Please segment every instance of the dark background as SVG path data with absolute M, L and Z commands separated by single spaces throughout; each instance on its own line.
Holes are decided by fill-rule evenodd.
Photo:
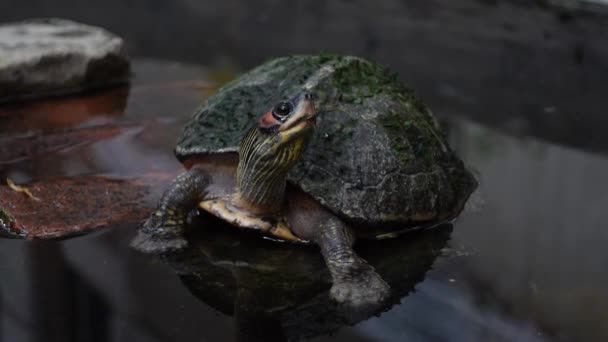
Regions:
M 608 142 L 603 133 L 608 127 L 608 117 L 605 113 L 608 76 L 608 10 L 604 1 L 463 0 L 387 1 L 343 0 L 276 1 L 272 0 L 237 1 L 207 1 L 187 0 L 165 1 L 127 0 L 90 1 L 68 0 L 3 0 L 0 4 L 0 22 L 20 20 L 24 18 L 58 16 L 107 28 L 125 39 L 132 55 L 167 59 L 244 70 L 274 56 L 301 53 L 333 52 L 358 55 L 389 65 L 428 102 L 438 115 L 454 114 L 473 118 L 477 121 L 520 135 L 528 135 L 601 153 L 608 153 Z
M 124 38 L 134 62 L 135 80 L 154 79 L 156 73 L 181 79 L 201 78 L 201 70 L 240 72 L 275 56 L 299 53 L 333 52 L 359 55 L 386 64 L 398 73 L 447 124 L 451 145 L 478 177 L 480 185 L 455 227 L 447 250 L 413 293 L 389 312 L 319 341 L 391 341 L 400 339 L 442 341 L 605 341 L 608 337 L 607 255 L 608 151 L 608 115 L 608 9 L 599 2 L 514 0 L 326 1 L 209 1 L 195 0 L 153 1 L 1 0 L 0 22 L 55 16 L 104 27 Z M 234 340 L 234 322 L 194 298 L 183 286 L 174 272 L 161 262 L 132 252 L 128 246 L 133 229 L 114 229 L 53 244 L 0 239 L 0 341 L 88 341 L 207 341 Z M 36 176 L 72 175 L 90 168 L 101 172 L 138 173 L 158 163 L 177 164 L 169 151 L 183 123 L 167 117 L 177 112 L 185 117 L 205 95 L 159 94 L 134 87 L 123 102 L 125 119 L 158 117 L 172 124 L 171 129 L 161 125 L 143 142 L 125 135 L 81 149 L 0 169 L 13 178 L 36 169 Z M 176 71 L 171 61 L 189 63 Z

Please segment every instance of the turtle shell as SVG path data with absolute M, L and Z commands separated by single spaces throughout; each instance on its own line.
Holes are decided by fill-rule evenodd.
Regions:
M 477 184 L 473 176 L 448 146 L 445 136 L 430 110 L 394 74 L 384 67 L 357 57 L 330 55 L 284 57 L 272 60 L 244 74 L 221 89 L 196 111 L 184 129 L 175 149 L 176 156 L 183 161 L 195 155 L 236 151 L 243 134 L 255 121 L 275 103 L 307 89 L 315 94 L 318 125 L 307 151 L 289 174 L 289 180 L 338 215 L 352 223 L 402 224 L 415 225 L 444 221 L 456 216 Z

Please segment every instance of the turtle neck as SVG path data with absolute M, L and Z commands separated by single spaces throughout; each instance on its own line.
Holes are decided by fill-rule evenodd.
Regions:
M 275 212 L 281 210 L 285 194 L 287 173 L 300 157 L 307 139 L 297 139 L 288 143 L 281 143 L 279 135 L 266 132 L 255 127 L 248 131 L 241 143 L 239 151 L 239 162 L 237 172 L 237 183 L 239 195 L 251 205 L 265 211 Z

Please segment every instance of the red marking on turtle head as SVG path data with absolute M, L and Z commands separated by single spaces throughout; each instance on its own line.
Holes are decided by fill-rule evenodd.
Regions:
M 258 126 L 262 128 L 269 128 L 273 126 L 280 125 L 281 123 L 280 121 L 276 119 L 272 113 L 272 111 L 268 111 L 267 113 L 263 115 L 261 119 L 258 122 Z

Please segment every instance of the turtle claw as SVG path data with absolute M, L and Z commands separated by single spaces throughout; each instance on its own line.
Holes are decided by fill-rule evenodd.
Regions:
M 136 236 L 131 241 L 131 247 L 143 253 L 150 254 L 164 254 L 181 251 L 187 247 L 188 243 L 175 227 L 170 225 L 166 227 L 166 222 L 161 217 L 153 216 L 144 223 L 144 224 L 138 231 Z
M 373 309 L 383 303 L 390 296 L 390 286 L 371 268 L 343 280 L 335 282 L 330 291 L 330 296 L 339 303 L 357 309 Z
M 177 236 L 169 237 L 171 236 L 159 236 L 140 230 L 132 240 L 130 244 L 131 247 L 140 252 L 148 254 L 166 254 L 180 251 L 184 249 L 188 246 L 188 242 L 184 238 Z

